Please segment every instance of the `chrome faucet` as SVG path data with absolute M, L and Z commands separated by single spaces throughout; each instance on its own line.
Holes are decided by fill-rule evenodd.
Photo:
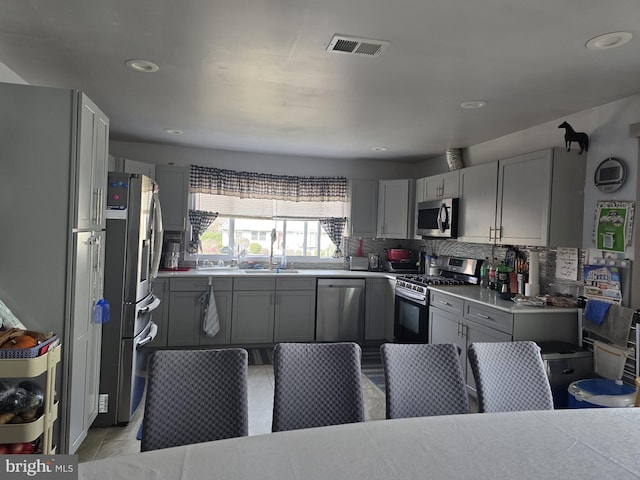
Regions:
M 276 230 L 274 227 L 271 232 L 271 244 L 270 249 L 269 266 L 269 270 L 273 270 L 273 260 L 274 244 L 276 240 Z

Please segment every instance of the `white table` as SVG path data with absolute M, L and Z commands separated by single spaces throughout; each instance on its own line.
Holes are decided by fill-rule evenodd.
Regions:
M 588 409 L 462 415 L 376 421 L 239 438 L 148 452 L 136 455 L 117 457 L 79 464 L 79 479 L 132 479 L 139 480 L 162 479 L 248 479 L 350 480 L 391 479 L 545 479 L 640 479 L 640 408 Z

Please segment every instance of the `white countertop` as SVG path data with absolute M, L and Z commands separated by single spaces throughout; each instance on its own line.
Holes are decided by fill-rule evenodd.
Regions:
M 512 314 L 525 313 L 537 313 L 542 314 L 547 313 L 578 312 L 578 308 L 548 307 L 541 307 L 518 305 L 510 300 L 504 300 L 499 297 L 497 292 L 477 286 L 441 286 L 435 285 L 427 287 L 431 290 L 436 291 L 469 301 L 489 306 Z
M 162 278 L 171 277 L 189 277 L 214 276 L 233 277 L 240 276 L 244 277 L 253 276 L 257 278 L 274 276 L 321 277 L 332 278 L 336 277 L 361 278 L 385 278 L 394 279 L 397 275 L 396 273 L 382 272 L 359 271 L 320 269 L 306 269 L 278 270 L 257 269 L 253 272 L 248 272 L 244 269 L 222 268 L 213 268 L 203 269 L 191 269 L 187 271 L 170 271 L 160 270 L 158 277 Z
M 93 480 L 99 478 L 173 480 L 214 478 L 218 480 L 255 480 L 261 478 L 285 480 L 367 479 L 371 480 L 454 479 L 484 480 L 513 479 L 638 479 L 640 475 L 640 458 L 637 444 L 640 437 L 640 408 L 586 408 L 584 409 L 470 414 L 373 421 L 244 437 L 151 451 L 129 456 L 118 456 L 79 464 L 79 480 Z

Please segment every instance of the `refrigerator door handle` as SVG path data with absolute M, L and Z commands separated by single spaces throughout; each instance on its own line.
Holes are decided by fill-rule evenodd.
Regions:
M 153 212 L 154 210 L 153 220 L 154 224 L 153 229 L 154 240 L 150 275 L 151 279 L 155 279 L 157 277 L 159 270 L 163 240 L 163 231 L 162 212 L 157 187 L 155 187 L 153 194 Z
M 161 302 L 160 298 L 159 298 L 152 294 L 153 299 L 151 303 L 146 306 L 142 308 L 138 311 L 138 315 L 147 313 L 154 310 L 159 306 Z
M 147 336 L 140 340 L 136 342 L 136 348 L 139 348 L 145 345 L 150 342 L 156 337 L 158 330 L 158 325 L 153 322 L 151 322 L 149 332 Z

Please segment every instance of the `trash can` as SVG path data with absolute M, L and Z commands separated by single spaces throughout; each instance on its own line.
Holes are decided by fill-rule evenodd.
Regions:
M 620 381 L 611 380 L 602 378 L 593 378 L 591 379 L 585 379 L 570 383 L 568 390 L 568 402 L 569 408 L 610 408 L 633 407 L 636 393 L 636 389 L 632 386 L 624 384 Z
M 568 408 L 567 389 L 572 382 L 593 376 L 593 353 L 583 347 L 565 342 L 537 342 L 541 350 L 541 354 L 551 387 L 554 403 L 554 408 L 559 409 Z

